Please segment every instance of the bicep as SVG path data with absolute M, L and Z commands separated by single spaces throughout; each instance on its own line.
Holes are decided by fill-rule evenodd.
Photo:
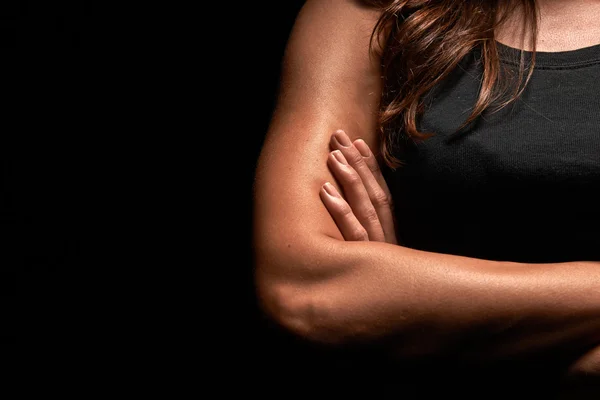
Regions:
M 259 159 L 255 182 L 254 237 L 259 248 L 286 249 L 293 246 L 301 248 L 304 242 L 321 235 L 342 239 L 340 232 L 319 198 L 319 189 L 326 181 L 335 182 L 326 164 L 331 134 L 337 129 L 344 129 L 352 139 L 362 137 L 372 149 L 377 149 L 376 121 L 381 89 L 379 61 L 369 48 L 371 34 L 379 13 L 349 0 L 308 0 L 298 15 L 285 50 L 279 96 L 271 123 Z

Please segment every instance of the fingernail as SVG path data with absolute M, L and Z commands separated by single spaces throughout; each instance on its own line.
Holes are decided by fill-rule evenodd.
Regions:
M 371 153 L 369 148 L 367 144 L 361 139 L 357 139 L 354 143 L 355 146 L 363 157 L 369 157 Z
M 336 197 L 338 196 L 337 190 L 335 188 L 331 183 L 327 182 L 323 185 L 324 190 L 331 196 Z
M 348 163 L 343 155 L 340 150 L 336 150 L 332 152 L 337 161 L 344 165 L 348 165 Z
M 334 134 L 334 138 L 341 146 L 345 147 L 349 147 L 353 144 L 352 143 L 349 138 L 345 133 L 343 130 L 337 130 Z

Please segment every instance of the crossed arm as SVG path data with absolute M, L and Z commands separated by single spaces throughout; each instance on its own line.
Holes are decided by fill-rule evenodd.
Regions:
M 346 133 L 340 130 L 332 134 L 331 145 L 332 151 L 327 161 L 330 169 L 343 190 L 342 194 L 330 183 L 324 184 L 320 193 L 321 199 L 339 228 L 346 241 L 377 241 L 397 244 L 394 229 L 395 223 L 392 210 L 391 197 L 374 155 L 362 139 L 351 142 Z M 583 375 L 600 377 L 600 346 L 596 346 L 573 362 L 567 372 L 567 376 L 575 377 Z M 484 352 L 483 359 L 490 358 L 490 352 Z M 473 356 L 466 353 L 466 357 Z
M 525 355 L 537 352 L 585 351 L 600 342 L 600 264 L 582 261 L 550 264 L 530 264 L 492 261 L 416 250 L 396 245 L 383 181 L 369 157 L 359 156 L 361 149 L 378 149 L 378 139 L 375 134 L 375 117 L 381 92 L 379 60 L 369 52 L 369 38 L 378 14 L 352 0 L 308 0 L 298 16 L 286 49 L 280 95 L 259 161 L 255 184 L 254 235 L 257 290 L 265 311 L 276 321 L 291 331 L 310 340 L 332 343 L 385 340 L 402 356 L 421 357 L 452 354 L 458 342 L 476 338 L 477 347 L 469 349 L 463 356 L 484 360 Z M 342 127 L 352 145 L 346 146 L 330 136 Z M 583 365 L 590 369 L 598 359 L 592 351 Z M 348 165 L 335 161 L 340 153 L 330 154 L 337 149 L 344 157 Z

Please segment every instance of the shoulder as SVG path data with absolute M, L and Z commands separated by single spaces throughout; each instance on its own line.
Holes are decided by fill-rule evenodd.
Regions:
M 283 61 L 280 89 L 282 95 L 279 101 L 279 110 L 287 109 L 296 112 L 300 109 L 314 117 L 315 113 L 322 114 L 325 109 L 330 114 L 344 117 L 344 122 L 349 125 L 352 121 L 347 116 L 352 114 L 363 121 L 358 121 L 359 125 L 372 127 L 372 114 L 377 111 L 377 106 L 381 93 L 381 61 L 377 47 L 372 47 L 372 34 L 381 14 L 380 9 L 360 0 L 308 0 L 301 9 L 296 19 L 288 40 Z M 343 128 L 348 132 L 357 131 L 347 125 Z M 368 145 L 373 146 L 372 140 Z

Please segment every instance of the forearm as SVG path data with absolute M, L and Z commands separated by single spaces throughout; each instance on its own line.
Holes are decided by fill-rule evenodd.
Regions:
M 458 348 L 466 355 L 488 359 L 522 355 L 538 351 L 575 349 L 600 341 L 600 264 L 590 262 L 581 262 L 554 264 L 525 264 L 491 261 L 420 251 L 379 242 L 345 242 L 330 238 L 314 239 L 308 246 L 312 255 L 295 264 L 295 251 L 289 251 L 286 264 L 290 268 L 280 276 L 274 275 L 265 281 L 275 282 L 278 315 L 282 323 L 301 335 L 323 342 L 388 341 L 404 356 L 449 355 Z M 304 247 L 295 245 L 301 253 Z

